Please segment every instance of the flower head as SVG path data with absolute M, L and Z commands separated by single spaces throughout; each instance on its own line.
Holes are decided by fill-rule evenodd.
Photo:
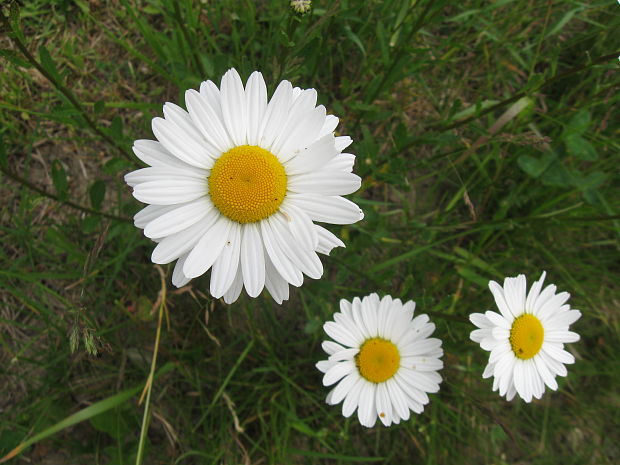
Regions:
M 303 14 L 308 12 L 310 10 L 311 6 L 311 0 L 291 0 L 290 5 L 291 7 L 295 12 Z
M 423 314 L 413 318 L 415 302 L 409 301 L 403 304 L 400 300 L 386 296 L 381 299 L 374 293 L 360 300 L 357 296 L 352 302 L 340 300 L 340 312 L 334 313 L 334 321 L 325 322 L 324 330 L 334 341 L 324 341 L 322 346 L 329 358 L 316 364 L 317 368 L 324 373 L 323 382 L 325 386 L 336 385 L 327 396 L 326 402 L 332 406 L 343 401 L 342 414 L 348 418 L 357 408 L 359 421 L 363 426 L 373 427 L 378 417 L 385 426 L 409 419 L 411 410 L 420 414 L 429 400 L 427 393 L 438 393 L 441 377 L 437 371 L 443 368 L 441 340 L 430 337 L 436 326 L 429 322 L 429 317 Z
M 154 117 L 152 127 L 157 140 L 136 140 L 133 148 L 136 155 L 150 167 L 127 174 L 124 179 L 132 187 L 135 198 L 149 205 L 135 215 L 135 225 L 158 244 L 152 254 L 153 263 L 164 264 L 177 260 L 172 277 L 173 284 L 179 287 L 211 269 L 210 293 L 230 303 L 237 299 L 243 287 L 254 298 L 266 287 L 278 304 L 289 297 L 289 284 L 301 286 L 304 275 L 316 279 L 322 277 L 323 267 L 316 253 L 329 254 L 332 248 L 345 245 L 328 230 L 314 223 L 352 224 L 364 217 L 357 205 L 341 197 L 358 190 L 361 178 L 352 173 L 354 154 L 341 153 L 351 142 L 350 137 L 333 135 L 339 118 L 326 114 L 325 106 L 316 105 L 317 94 L 314 89 L 293 88 L 290 82 L 282 81 L 268 101 L 266 85 L 261 73 L 254 71 L 244 86 L 236 70 L 231 69 L 222 78 L 219 89 L 212 81 L 203 81 L 199 91 L 189 90 L 184 94 L 188 112 L 171 102 L 164 105 L 164 118 Z
M 579 335 L 568 330 L 570 325 L 581 317 L 580 311 L 572 309 L 566 302 L 570 296 L 567 292 L 556 293 L 556 285 L 548 285 L 543 291 L 542 286 L 547 273 L 543 272 L 541 278 L 533 284 L 526 296 L 526 279 L 524 275 L 505 279 L 503 287 L 494 281 L 490 281 L 489 286 L 500 313 L 490 311 L 471 314 L 470 319 L 479 329 L 472 331 L 470 336 L 473 341 L 479 343 L 482 349 L 490 352 L 489 362 L 484 371 L 483 378 L 494 376 L 493 391 L 499 390 L 499 394 L 509 401 L 517 394 L 527 402 L 531 402 L 532 398 L 540 399 L 545 390 L 545 385 L 555 391 L 558 387 L 555 376 L 566 376 L 567 372 L 564 364 L 572 364 L 575 360 L 571 354 L 564 350 L 564 344 L 579 341 Z

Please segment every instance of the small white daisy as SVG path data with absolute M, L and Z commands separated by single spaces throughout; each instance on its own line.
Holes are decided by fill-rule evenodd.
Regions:
M 341 152 L 352 142 L 350 137 L 333 135 L 339 118 L 327 114 L 324 106 L 316 105 L 317 94 L 314 89 L 293 88 L 290 82 L 282 80 L 269 102 L 265 82 L 260 72 L 253 72 L 244 87 L 238 72 L 231 68 L 222 78 L 220 88 L 210 81 L 202 82 L 199 92 L 192 89 L 184 93 L 188 112 L 171 102 L 163 106 L 164 118 L 154 118 L 151 126 L 158 141 L 136 140 L 133 148 L 136 155 L 150 167 L 127 174 L 124 179 L 132 187 L 134 198 L 149 205 L 135 215 L 135 226 L 144 229 L 144 234 L 158 243 L 152 254 L 152 261 L 161 265 L 177 260 L 172 277 L 173 284 L 180 287 L 211 269 L 210 293 L 230 303 L 237 299 L 243 287 L 251 297 L 256 297 L 265 287 L 279 304 L 290 296 L 288 285 L 301 286 L 304 275 L 316 279 L 322 276 L 323 268 L 317 253 L 328 254 L 334 247 L 345 246 L 340 239 L 313 221 L 337 224 L 352 224 L 364 217 L 358 205 L 340 196 L 355 192 L 360 186 L 360 178 L 352 172 L 355 155 Z
M 531 402 L 532 398 L 540 399 L 545 390 L 545 384 L 554 391 L 559 387 L 554 377 L 568 375 L 564 364 L 571 364 L 575 362 L 574 356 L 564 350 L 564 344 L 578 341 L 580 337 L 577 333 L 569 331 L 569 326 L 580 318 L 582 312 L 570 308 L 566 302 L 570 296 L 567 292 L 556 293 L 556 285 L 549 285 L 541 291 L 546 274 L 544 271 L 541 278 L 534 283 L 526 297 L 526 279 L 524 275 L 505 279 L 503 287 L 493 281 L 489 281 L 489 287 L 501 314 L 489 311 L 469 315 L 471 322 L 479 328 L 471 332 L 470 339 L 480 344 L 481 348 L 490 352 L 489 362 L 484 371 L 483 378 L 494 376 L 493 391 L 499 390 L 499 394 L 509 401 L 517 394 L 527 402 Z
M 385 427 L 410 418 L 410 410 L 420 414 L 429 400 L 427 393 L 437 393 L 442 379 L 437 371 L 443 368 L 441 340 L 428 337 L 434 332 L 435 326 L 424 313 L 413 318 L 415 302 L 409 301 L 403 304 L 400 300 L 386 296 L 381 299 L 374 293 L 360 300 L 357 296 L 352 302 L 340 300 L 340 312 L 334 313 L 334 321 L 326 322 L 323 329 L 334 341 L 324 341 L 322 345 L 329 358 L 316 364 L 317 368 L 324 373 L 323 383 L 326 387 L 338 383 L 327 395 L 326 402 L 332 406 L 343 401 L 342 414 L 348 418 L 357 408 L 359 421 L 363 426 L 373 427 L 378 417 Z

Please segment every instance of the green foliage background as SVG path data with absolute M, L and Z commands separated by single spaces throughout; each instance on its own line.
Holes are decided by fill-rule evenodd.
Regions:
M 98 0 L 30 1 L 3 3 L 0 42 L 0 168 L 2 172 L 0 229 L 0 457 L 27 440 L 28 447 L 10 463 L 135 464 L 140 442 L 148 464 L 233 464 L 460 463 L 611 464 L 620 462 L 620 402 L 619 311 L 620 245 L 618 43 L 620 6 L 614 1 L 419 0 L 317 1 L 306 15 L 295 14 L 284 0 Z M 209 78 L 215 81 L 231 66 L 245 78 L 256 68 L 264 74 L 271 93 L 281 78 L 318 91 L 319 101 L 340 118 L 339 133 L 352 136 L 362 188 L 350 198 L 364 209 L 366 218 L 356 225 L 332 228 L 348 245 L 324 258 L 325 277 L 292 289 L 290 301 L 278 307 L 267 294 L 228 306 L 208 296 L 208 275 L 180 291 L 169 287 L 171 267 L 163 267 L 164 281 L 149 259 L 153 244 L 132 225 L 131 216 L 140 208 L 121 177 L 141 164 L 130 151 L 133 139 L 152 138 L 150 123 L 166 100 L 182 104 L 184 91 Z M 337 308 L 339 300 L 373 292 L 417 301 L 417 311 L 431 314 L 445 349 L 442 389 L 423 413 L 398 426 L 368 430 L 323 402 L 327 392 L 314 365 L 321 357 L 322 325 Z M 491 391 L 491 381 L 480 379 L 487 357 L 469 338 L 468 313 L 494 308 L 486 283 L 524 272 L 532 282 L 543 271 L 584 315 L 573 327 L 583 338 L 568 348 L 578 360 L 555 393 L 547 392 L 541 401 L 507 403 Z M 161 302 L 166 302 L 147 422 L 137 401 L 152 366 Z

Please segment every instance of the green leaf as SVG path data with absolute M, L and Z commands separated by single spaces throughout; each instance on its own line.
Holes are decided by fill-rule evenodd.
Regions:
M 66 173 L 62 165 L 57 159 L 52 162 L 52 178 L 59 200 L 64 201 L 68 200 L 68 183 Z
M 87 420 L 116 407 L 122 404 L 128 400 L 143 389 L 142 384 L 133 388 L 129 389 L 97 402 L 71 415 L 20 444 L 3 457 L 0 457 L 0 463 L 4 463 L 17 455 L 30 446 L 55 434 L 69 427 Z M 172 363 L 167 363 L 155 374 L 154 379 L 174 369 L 175 365 Z
M 540 158 L 536 158 L 528 155 L 522 155 L 517 159 L 517 163 L 522 170 L 532 177 L 537 178 L 547 169 L 555 159 L 555 155 L 551 153 L 547 153 Z
M 2 134 L 0 134 L 0 166 L 5 169 L 9 168 L 8 167 L 8 157 L 5 143 L 4 142 L 4 138 Z
M 578 174 L 580 173 L 571 173 L 574 180 L 574 186 L 582 190 L 595 189 L 599 187 L 604 183 L 607 178 L 607 174 L 599 171 L 590 173 L 588 176 L 583 177 Z
M 549 167 L 541 176 L 541 181 L 547 185 L 564 187 L 568 186 L 572 184 L 572 179 L 570 174 L 564 166 L 563 164 L 555 160 Z
M 93 208 L 99 210 L 101 209 L 102 202 L 104 198 L 106 189 L 106 184 L 101 180 L 96 180 L 91 186 L 89 190 L 90 201 Z
M 0 49 L 0 56 L 5 58 L 13 64 L 19 67 L 30 68 L 32 67 L 32 64 L 25 60 L 21 58 L 21 56 L 14 51 L 9 49 Z
M 127 169 L 130 167 L 130 166 L 126 160 L 116 157 L 115 157 L 106 162 L 103 168 L 103 173 L 111 175 Z
M 91 418 L 89 421 L 94 428 L 109 435 L 114 439 L 125 436 L 130 433 L 130 429 L 122 413 L 123 413 L 119 407 L 115 407 Z
M 41 45 L 39 49 L 39 56 L 42 67 L 49 73 L 56 82 L 56 84 L 61 84 L 62 80 L 57 68 L 49 52 L 44 45 Z
M 567 152 L 572 155 L 583 160 L 590 161 L 594 161 L 598 159 L 598 155 L 593 145 L 580 135 L 576 133 L 573 133 L 566 136 L 565 141 Z
M 359 36 L 354 33 L 349 25 L 345 25 L 344 27 L 344 31 L 346 35 L 359 49 L 364 57 L 366 57 L 366 51 L 364 46 L 359 37 Z
M 93 108 L 95 113 L 97 114 L 101 113 L 104 109 L 105 107 L 105 103 L 101 100 L 94 103 L 94 107 Z
M 584 133 L 590 125 L 591 119 L 590 112 L 586 109 L 582 109 L 574 114 L 570 121 L 566 124 L 564 133 L 564 137 L 565 137 L 571 134 L 576 134 L 580 135 Z
M 115 116 L 112 120 L 110 129 L 109 130 L 112 137 L 117 140 L 122 140 L 123 136 L 123 123 L 120 117 L 119 116 Z
M 469 268 L 465 266 L 456 266 L 457 273 L 466 280 L 478 285 L 483 288 L 487 287 L 489 280 Z

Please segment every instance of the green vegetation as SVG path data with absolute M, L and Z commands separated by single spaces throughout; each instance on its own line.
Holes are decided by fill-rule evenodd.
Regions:
M 314 1 L 311 13 L 296 15 L 284 0 L 65 0 L 54 2 L 30 0 L 3 3 L 0 42 L 0 194 L 0 458 L 22 443 L 28 446 L 9 463 L 134 464 L 140 447 L 146 464 L 281 464 L 416 463 L 433 464 L 612 464 L 620 461 L 620 353 L 620 177 L 618 38 L 620 6 L 613 1 L 357 0 Z M 280 79 L 318 90 L 319 101 L 340 118 L 339 133 L 352 136 L 362 188 L 350 198 L 365 210 L 365 220 L 349 227 L 330 227 L 348 245 L 324 258 L 325 277 L 291 290 L 291 300 L 278 307 L 265 291 L 257 300 L 243 296 L 231 307 L 208 296 L 208 275 L 177 291 L 170 283 L 171 266 L 158 267 L 149 262 L 153 245 L 130 221 L 141 205 L 131 197 L 122 175 L 141 165 L 130 150 L 134 139 L 153 138 L 149 123 L 167 100 L 183 105 L 184 91 L 209 78 L 215 81 L 231 66 L 245 79 L 258 68 L 273 91 Z M 418 311 L 430 314 L 445 345 L 443 385 L 423 414 L 395 427 L 366 429 L 323 402 L 328 391 L 314 365 L 322 357 L 323 324 L 337 308 L 339 299 L 376 293 L 416 300 Z M 488 355 L 469 339 L 469 313 L 494 308 L 487 281 L 525 273 L 530 283 L 543 271 L 584 315 L 573 327 L 583 338 L 568 348 L 578 359 L 556 393 L 548 391 L 541 401 L 508 403 L 491 391 L 491 380 L 480 379 Z M 137 404 L 150 372 L 154 375 L 147 402 Z

